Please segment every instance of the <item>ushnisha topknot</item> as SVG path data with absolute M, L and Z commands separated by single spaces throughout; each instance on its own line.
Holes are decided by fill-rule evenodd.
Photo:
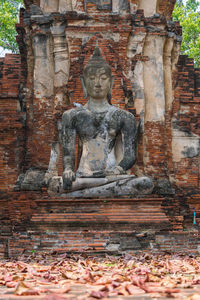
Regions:
M 88 75 L 88 71 L 91 70 L 91 72 L 96 72 L 94 71 L 98 68 L 104 68 L 107 74 L 110 76 L 112 75 L 111 72 L 111 68 L 104 58 L 102 57 L 101 52 L 98 46 L 96 46 L 94 50 L 93 56 L 90 58 L 88 62 L 83 71 L 83 75 L 84 77 Z

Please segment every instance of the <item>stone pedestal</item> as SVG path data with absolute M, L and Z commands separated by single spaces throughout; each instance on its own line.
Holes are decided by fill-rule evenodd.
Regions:
M 23 217 L 27 219 L 20 224 L 15 224 L 14 228 L 13 236 L 9 241 L 8 256 L 16 256 L 23 252 L 26 254 L 31 254 L 32 250 L 37 253 L 42 251 L 79 252 L 85 251 L 89 253 L 107 253 L 120 252 L 128 250 L 132 251 L 139 250 L 150 250 L 152 247 L 156 249 L 156 236 L 167 231 L 171 230 L 173 226 L 162 205 L 164 198 L 152 196 L 153 197 L 141 196 L 136 198 L 94 199 L 65 199 L 58 197 L 47 197 L 38 194 L 35 199 L 27 199 L 31 196 L 30 192 L 26 192 L 27 215 Z

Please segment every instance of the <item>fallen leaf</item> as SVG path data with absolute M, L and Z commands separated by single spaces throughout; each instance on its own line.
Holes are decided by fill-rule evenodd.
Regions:
M 48 294 L 50 295 L 46 295 L 44 299 L 45 300 L 66 300 L 66 298 L 58 294 Z
M 27 295 L 38 295 L 40 294 L 39 291 L 35 290 L 31 287 L 26 284 L 22 281 L 20 281 L 17 285 L 15 290 L 14 293 L 16 295 L 22 296 Z
M 61 288 L 53 289 L 49 289 L 49 290 L 51 293 L 64 294 L 69 292 L 70 290 L 70 286 L 69 285 Z
M 105 297 L 107 297 L 108 293 L 107 291 L 98 291 L 92 290 L 89 295 L 89 296 L 97 299 L 101 299 Z
M 161 280 L 161 278 L 150 273 L 147 273 L 147 282 L 160 282 Z
M 198 294 L 194 294 L 184 299 L 187 300 L 200 300 L 200 293 L 196 293 Z
M 13 275 L 12 277 L 9 273 L 4 276 L 4 280 L 5 282 L 9 282 L 13 281 Z
M 74 280 L 78 280 L 80 277 L 74 274 L 74 272 L 64 272 L 66 273 L 62 273 L 63 278 L 68 279 Z
M 127 290 L 125 286 L 121 285 L 117 290 L 117 294 L 120 295 L 125 296 L 129 296 L 130 294 L 128 290 Z
M 147 278 L 147 277 L 144 279 L 138 276 L 134 275 L 132 277 L 131 275 L 131 280 L 133 284 L 137 286 L 146 292 L 148 292 L 148 290 L 145 284 L 145 282 Z
M 127 284 L 125 287 L 129 294 L 130 295 L 132 295 L 144 293 L 144 291 L 143 291 L 139 288 L 132 284 Z
M 18 284 L 18 282 L 6 282 L 6 287 L 9 288 L 15 288 Z

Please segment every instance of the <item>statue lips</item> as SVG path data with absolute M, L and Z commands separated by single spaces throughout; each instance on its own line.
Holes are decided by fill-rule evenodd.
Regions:
M 108 91 L 104 92 L 106 91 L 100 87 L 94 87 L 93 90 L 93 95 L 94 99 L 96 95 L 97 98 L 101 98 L 99 97 L 104 98 L 106 96 L 107 92 Z
M 100 94 L 101 96 L 102 90 L 98 89 L 97 91 L 95 88 L 95 94 L 99 96 Z
M 94 91 L 101 92 L 102 90 L 102 86 L 98 84 L 99 85 L 95 85 L 94 87 Z

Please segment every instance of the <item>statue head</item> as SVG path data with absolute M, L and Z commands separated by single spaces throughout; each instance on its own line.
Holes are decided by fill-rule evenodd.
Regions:
M 110 101 L 112 95 L 113 77 L 111 72 L 111 68 L 107 63 L 103 57 L 101 56 L 100 49 L 96 47 L 93 55 L 88 62 L 83 71 L 83 75 L 81 79 L 84 91 L 84 97 L 90 96 L 94 98 L 99 99 L 107 97 L 108 101 Z

